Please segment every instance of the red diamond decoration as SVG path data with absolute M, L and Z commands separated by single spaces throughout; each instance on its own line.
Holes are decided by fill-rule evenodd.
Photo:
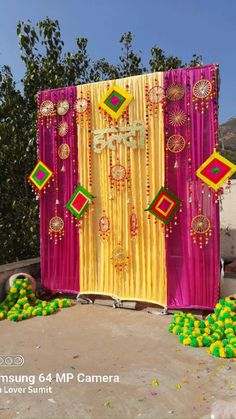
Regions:
M 79 185 L 73 194 L 68 202 L 65 206 L 68 210 L 70 210 L 75 217 L 80 218 L 83 214 L 88 206 L 91 202 L 94 197 L 81 185 Z

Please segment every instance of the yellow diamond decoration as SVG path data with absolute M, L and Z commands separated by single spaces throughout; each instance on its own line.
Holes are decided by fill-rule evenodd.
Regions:
M 232 175 L 236 170 L 236 166 L 227 159 L 220 155 L 218 152 L 214 151 L 210 157 L 202 164 L 196 172 L 197 176 L 204 182 L 215 190 L 219 189 L 226 179 L 232 176 Z
M 117 120 L 123 113 L 131 101 L 132 101 L 133 97 L 132 95 L 118 86 L 114 84 L 114 85 L 109 88 L 109 89 L 100 101 L 99 106 L 109 114 L 113 119 Z

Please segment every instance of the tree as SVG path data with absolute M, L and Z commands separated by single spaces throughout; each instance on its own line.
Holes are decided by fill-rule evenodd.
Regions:
M 142 63 L 142 57 L 134 51 L 133 44 L 134 35 L 130 32 L 125 33 L 120 39 L 121 47 L 121 54 L 117 64 L 113 65 L 103 58 L 94 62 L 88 55 L 87 49 L 88 39 L 80 37 L 76 39 L 76 52 L 64 52 L 64 44 L 61 38 L 60 26 L 58 20 L 47 19 L 38 22 L 35 28 L 30 21 L 18 23 L 17 32 L 21 57 L 25 65 L 25 72 L 22 82 L 22 89 L 17 89 L 11 70 L 7 65 L 0 69 L 0 168 L 1 178 L 0 193 L 1 197 L 0 206 L 0 229 L 1 245 L 0 264 L 39 255 L 39 222 L 38 203 L 26 179 L 36 162 L 37 124 L 37 92 L 42 90 L 85 83 L 140 74 L 150 71 L 159 71 L 186 66 L 180 58 L 172 56 L 168 57 L 162 49 L 155 47 L 151 49 L 150 68 L 145 68 Z M 201 64 L 202 57 L 194 55 L 188 65 L 193 66 Z

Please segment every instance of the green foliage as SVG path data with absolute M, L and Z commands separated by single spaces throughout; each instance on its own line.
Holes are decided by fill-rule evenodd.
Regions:
M 152 71 L 163 71 L 169 69 L 186 66 L 180 58 L 172 56 L 167 57 L 162 49 L 155 47 L 151 49 L 150 68 L 145 68 L 142 63 L 142 57 L 134 51 L 133 44 L 134 37 L 130 31 L 126 33 L 120 38 L 121 48 L 121 54 L 117 64 L 110 64 L 103 58 L 93 62 L 88 55 L 87 48 L 88 40 L 84 38 L 76 38 L 76 52 L 64 52 L 64 44 L 61 38 L 60 26 L 57 20 L 47 19 L 38 22 L 35 28 L 30 21 L 18 23 L 17 32 L 21 57 L 25 65 L 25 72 L 22 82 L 22 89 L 17 89 L 10 69 L 7 65 L 0 69 L 0 170 L 1 176 L 0 193 L 1 197 L 0 206 L 0 229 L 1 245 L 0 264 L 39 255 L 39 222 L 38 203 L 27 182 L 27 176 L 31 171 L 36 162 L 37 120 L 37 91 L 79 84 L 140 74 Z M 202 57 L 194 55 L 188 65 L 193 66 L 201 64 Z

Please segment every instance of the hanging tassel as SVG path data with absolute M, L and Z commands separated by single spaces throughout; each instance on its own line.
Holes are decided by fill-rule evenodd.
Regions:
M 180 167 L 178 162 L 176 159 L 174 166 L 175 169 L 178 169 Z
M 226 189 L 227 189 L 230 194 L 231 192 L 231 181 L 229 178 L 227 181 Z

